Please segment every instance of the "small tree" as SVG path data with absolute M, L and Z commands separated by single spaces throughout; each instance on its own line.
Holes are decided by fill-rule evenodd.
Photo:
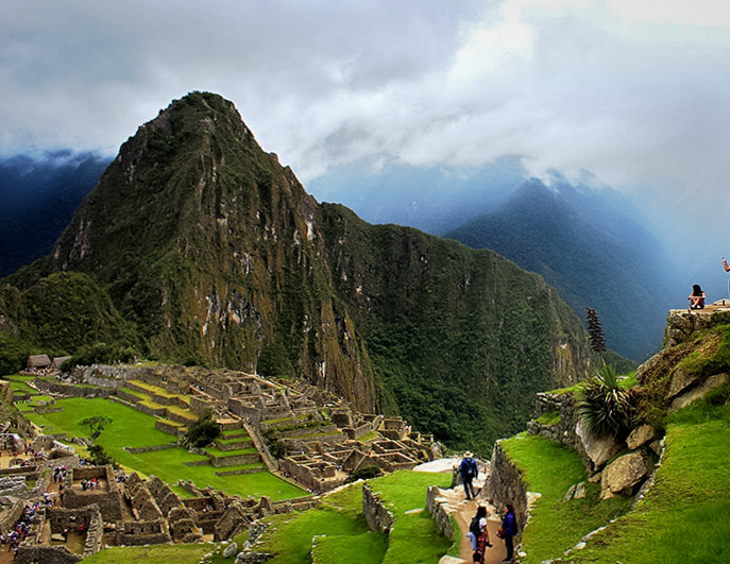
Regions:
M 598 314 L 594 308 L 586 308 L 587 314 L 587 322 L 590 339 L 591 348 L 598 353 L 602 353 L 606 351 L 606 344 L 602 328 Z
M 96 440 L 104 429 L 107 426 L 113 422 L 111 418 L 101 415 L 95 415 L 84 419 L 79 422 L 79 425 L 86 428 L 92 441 Z
M 210 444 L 221 435 L 221 425 L 213 421 L 211 410 L 206 410 L 189 428 L 183 439 L 183 444 L 191 447 L 202 448 Z
M 87 460 L 93 465 L 97 466 L 101 466 L 109 464 L 116 466 L 116 462 L 104 449 L 101 445 L 95 445 L 88 446 L 88 455 Z

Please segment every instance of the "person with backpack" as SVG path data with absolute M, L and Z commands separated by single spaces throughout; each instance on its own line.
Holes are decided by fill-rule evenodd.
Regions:
M 476 514 L 472 519 L 467 537 L 470 539 L 473 553 L 473 563 L 483 563 L 486 548 L 492 546 L 489 540 L 489 536 L 487 522 L 487 516 L 486 507 L 479 506 Z
M 498 536 L 504 540 L 507 553 L 506 557 L 501 563 L 510 563 L 513 561 L 514 547 L 513 539 L 517 534 L 517 524 L 514 507 L 509 503 L 505 505 L 504 511 L 504 515 L 500 529 L 498 532 Z
M 477 497 L 474 490 L 473 481 L 478 477 L 478 466 L 471 452 L 467 451 L 465 454 L 463 459 L 460 464 L 459 469 L 466 495 L 467 500 Z

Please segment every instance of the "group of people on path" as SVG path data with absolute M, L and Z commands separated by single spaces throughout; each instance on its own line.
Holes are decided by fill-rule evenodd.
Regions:
M 470 540 L 474 563 L 484 563 L 486 549 L 493 546 L 490 541 L 487 523 L 487 508 L 479 505 L 475 516 L 472 518 L 467 536 Z M 508 503 L 504 506 L 502 522 L 497 534 L 504 542 L 507 553 L 503 563 L 512 562 L 514 557 L 514 538 L 517 534 L 518 530 L 514 507 Z M 471 452 L 467 451 L 459 466 L 459 469 L 467 500 L 474 499 L 476 495 L 473 483 L 478 477 L 478 465 Z

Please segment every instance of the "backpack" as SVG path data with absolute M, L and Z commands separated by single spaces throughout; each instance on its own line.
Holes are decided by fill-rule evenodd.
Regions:
M 470 458 L 464 460 L 465 468 L 465 476 L 468 478 L 473 478 L 477 475 L 478 469 L 476 462 Z
M 482 517 L 476 516 L 472 519 L 469 529 L 469 530 L 474 536 L 478 538 L 481 534 L 481 530 L 479 522 L 481 518 Z

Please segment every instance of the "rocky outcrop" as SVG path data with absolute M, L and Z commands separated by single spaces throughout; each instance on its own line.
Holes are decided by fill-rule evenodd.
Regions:
M 653 465 L 649 462 L 644 454 L 640 452 L 634 452 L 620 457 L 606 467 L 602 474 L 601 485 L 602 488 L 601 499 L 607 499 L 619 494 L 628 495 L 633 495 L 635 487 L 643 481 L 648 475 Z
M 711 376 L 701 383 L 680 396 L 674 398 L 669 411 L 676 411 L 699 399 L 706 397 L 712 390 L 721 386 L 728 382 L 728 374 L 723 373 Z
M 621 451 L 622 445 L 611 436 L 605 437 L 596 437 L 581 420 L 576 423 L 576 434 L 580 437 L 582 446 L 592 465 L 590 469 L 593 473 L 600 470 L 606 462 Z
M 644 424 L 633 430 L 630 434 L 626 441 L 627 448 L 632 451 L 637 449 L 655 438 L 657 434 L 655 429 L 651 425 Z

